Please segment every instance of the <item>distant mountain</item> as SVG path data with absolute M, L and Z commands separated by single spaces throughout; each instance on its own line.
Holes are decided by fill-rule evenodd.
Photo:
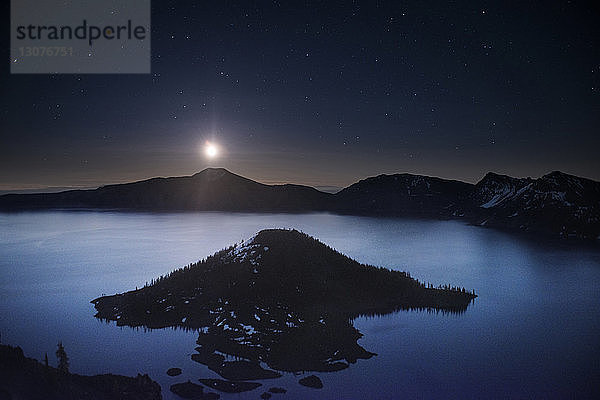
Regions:
M 548 233 L 567 237 L 598 238 L 600 234 L 600 182 L 578 177 L 556 171 L 537 179 L 518 179 L 489 173 L 476 187 L 475 198 L 479 200 L 479 209 L 471 211 L 477 224 L 488 226 L 509 228 L 542 233 Z
M 505 175 L 501 175 L 490 172 L 485 175 L 483 179 L 476 184 L 471 197 L 475 205 L 485 209 L 491 208 L 508 199 L 515 196 L 517 192 L 527 185 L 534 181 L 530 178 L 515 178 Z
M 221 169 L 208 168 L 192 176 L 151 179 L 132 183 L 105 186 L 94 190 L 74 190 L 57 193 L 11 194 L 0 196 L 0 211 L 32 209 L 65 208 L 99 208 L 166 211 L 175 210 L 263 212 L 298 212 L 321 211 L 358 215 L 440 218 L 463 218 L 477 225 L 499 227 L 561 236 L 596 239 L 600 237 L 600 183 L 556 171 L 537 179 L 512 177 L 489 172 L 477 185 L 457 181 L 410 174 L 381 175 L 362 180 L 334 194 L 323 192 L 310 187 L 298 185 L 265 185 Z
M 321 192 L 313 188 L 299 185 L 266 185 L 242 177 L 220 168 L 208 168 L 192 176 L 164 178 L 156 178 L 132 183 L 104 186 L 94 190 L 75 190 L 58 193 L 8 195 L 0 196 L 0 209 L 79 208 L 102 208 L 148 210 L 191 210 L 214 211 L 287 211 L 294 212 L 330 209 L 331 194 Z
M 393 175 L 382 175 L 362 180 L 344 189 L 335 195 L 336 201 L 336 210 L 346 213 L 403 216 L 442 217 L 457 216 L 464 213 L 464 206 L 473 189 L 473 185 L 468 183 L 425 176 L 406 174 L 397 174 Z
M 93 189 L 90 187 L 44 187 L 46 188 L 30 189 L 22 189 L 4 190 L 0 190 L 0 195 L 11 194 L 28 194 L 51 193 L 57 193 L 72 190 L 84 190 Z

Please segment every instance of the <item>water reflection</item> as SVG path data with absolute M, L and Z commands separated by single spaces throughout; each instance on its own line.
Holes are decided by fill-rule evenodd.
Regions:
M 192 315 L 182 318 L 180 323 L 170 326 L 175 329 L 192 330 L 198 332 L 197 345 L 191 359 L 219 375 L 221 379 L 199 379 L 205 386 L 222 392 L 235 393 L 253 390 L 262 385 L 255 382 L 246 382 L 279 378 L 285 373 L 316 373 L 341 371 L 360 360 L 367 360 L 378 355 L 361 346 L 357 341 L 364 336 L 354 325 L 354 319 L 361 316 L 380 316 L 403 310 L 461 315 L 471 303 L 441 307 L 379 307 L 365 313 L 336 312 L 332 307 L 315 306 L 311 308 L 304 305 L 295 307 L 275 301 L 270 302 L 246 300 L 233 301 L 221 299 L 218 304 L 206 305 Z M 145 324 L 132 327 L 136 329 L 154 330 Z M 101 317 L 99 312 L 96 317 L 107 322 L 115 320 Z M 130 325 L 125 323 L 117 319 L 118 325 Z
M 352 324 L 352 320 L 346 315 L 338 314 L 316 315 L 300 314 L 288 309 L 283 309 L 276 307 L 258 307 L 253 311 L 228 312 L 220 315 L 216 323 L 199 331 L 197 353 L 192 355 L 192 359 L 206 365 L 225 379 L 236 380 L 264 379 L 281 376 L 276 371 L 296 372 L 305 371 L 330 372 L 344 369 L 359 359 L 368 359 L 376 355 L 366 350 L 356 342 L 363 336 Z M 261 367 L 261 363 L 265 364 L 270 370 Z

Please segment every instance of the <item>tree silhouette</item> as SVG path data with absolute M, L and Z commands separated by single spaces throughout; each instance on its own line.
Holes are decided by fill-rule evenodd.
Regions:
M 60 372 L 64 373 L 68 373 L 69 367 L 69 360 L 63 345 L 61 341 L 58 344 L 58 348 L 56 352 L 56 356 L 58 359 L 58 364 L 57 368 Z

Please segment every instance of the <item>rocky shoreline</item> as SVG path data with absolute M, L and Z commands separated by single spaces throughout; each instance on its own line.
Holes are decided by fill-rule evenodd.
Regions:
M 36 360 L 25 356 L 21 348 L 0 344 L 0 399 L 57 400 L 162 400 L 160 385 L 148 376 L 139 374 L 135 377 L 107 374 L 87 376 L 63 372 L 53 367 L 44 365 Z

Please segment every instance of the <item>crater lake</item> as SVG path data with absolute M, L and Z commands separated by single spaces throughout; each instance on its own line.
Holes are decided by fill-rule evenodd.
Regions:
M 257 381 L 264 385 L 252 391 L 236 394 L 220 393 L 222 399 L 255 399 L 271 386 L 286 388 L 287 394 L 274 394 L 272 398 L 292 399 L 501 398 L 595 398 L 600 382 L 600 244 L 534 237 L 473 226 L 457 221 L 447 221 L 345 216 L 323 213 L 299 214 L 193 213 L 133 213 L 105 211 L 42 211 L 38 212 L 0 213 L 0 331 L 2 343 L 22 347 L 26 356 L 42 360 L 47 352 L 51 365 L 56 365 L 55 351 L 58 342 L 62 342 L 69 357 L 71 373 L 90 374 L 112 373 L 132 376 L 144 372 L 161 384 L 164 399 L 180 399 L 168 390 L 172 384 L 220 377 L 205 366 L 191 359 L 199 332 L 171 328 L 153 329 L 122 327 L 96 319 L 92 298 L 138 289 L 161 275 L 197 261 L 268 228 L 293 228 L 303 231 L 358 262 L 409 272 L 412 277 L 435 286 L 448 284 L 475 290 L 478 296 L 463 313 L 400 311 L 379 316 L 360 316 L 351 322 L 363 336 L 356 342 L 375 357 L 357 360 L 344 370 L 333 372 L 284 372 L 280 378 Z M 300 385 L 297 381 L 314 373 L 324 383 L 321 390 Z M 171 367 L 182 368 L 182 375 L 171 377 L 165 373 Z

